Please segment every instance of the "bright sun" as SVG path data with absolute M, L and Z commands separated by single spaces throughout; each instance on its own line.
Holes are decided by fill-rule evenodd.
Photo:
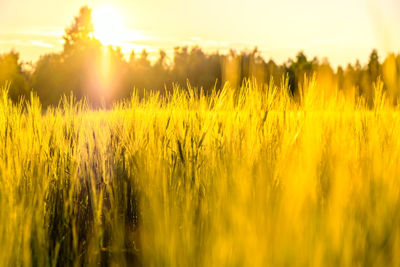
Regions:
M 92 16 L 94 25 L 94 37 L 99 40 L 102 44 L 107 45 L 120 45 L 124 41 L 125 35 L 125 30 L 123 22 L 122 17 L 114 8 L 110 7 L 104 7 L 97 9 L 93 10 Z

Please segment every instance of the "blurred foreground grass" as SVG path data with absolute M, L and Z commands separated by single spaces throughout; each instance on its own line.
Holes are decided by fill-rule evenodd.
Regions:
M 84 102 L 76 102 L 67 97 L 58 108 L 42 110 L 38 99 L 33 96 L 26 104 L 13 105 L 8 98 L 6 90 L 2 91 L 0 105 L 0 261 L 5 266 L 77 266 L 84 265 L 123 266 L 127 265 L 168 266 L 400 266 L 400 115 L 398 107 L 389 106 L 380 82 L 376 84 L 373 109 L 367 108 L 363 101 L 345 97 L 340 93 L 328 95 L 313 80 L 305 83 L 297 102 L 288 97 L 287 82 L 277 87 L 272 83 L 262 88 L 249 81 L 237 90 L 227 87 L 206 97 L 197 89 L 177 90 L 166 96 L 150 94 L 140 101 L 135 97 L 108 110 L 90 110 Z

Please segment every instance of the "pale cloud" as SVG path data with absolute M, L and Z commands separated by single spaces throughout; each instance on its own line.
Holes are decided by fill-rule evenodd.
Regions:
M 54 48 L 54 45 L 38 40 L 30 40 L 26 41 L 22 40 L 2 40 L 1 42 L 0 40 L 0 45 L 4 45 L 23 46 L 35 46 L 47 48 Z
M 31 27 L 20 29 L 14 30 L 10 30 L 4 29 L 0 30 L 0 34 L 2 35 L 13 36 L 32 36 L 51 37 L 60 38 L 64 35 L 64 31 L 63 28 L 46 26 L 47 27 Z
M 199 36 L 193 36 L 189 38 L 190 40 L 195 42 L 199 42 L 203 41 L 203 38 Z
M 54 47 L 54 45 L 42 42 L 43 41 L 33 40 L 29 42 L 31 43 L 31 44 L 35 46 L 43 47 L 52 48 Z

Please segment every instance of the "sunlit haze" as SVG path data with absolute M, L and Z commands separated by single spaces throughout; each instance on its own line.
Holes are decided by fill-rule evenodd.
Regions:
M 307 0 L 302 1 L 292 0 L 273 1 L 255 0 L 187 1 L 179 0 L 163 1 L 159 0 L 137 1 L 120 0 L 114 1 L 62 1 L 40 0 L 33 1 L 25 0 L 1 0 L 0 5 L 0 53 L 8 52 L 12 49 L 19 51 L 23 60 L 37 60 L 41 54 L 58 51 L 62 49 L 62 37 L 65 28 L 69 26 L 82 5 L 87 5 L 93 9 L 93 17 L 95 29 L 95 35 L 103 44 L 121 46 L 123 53 L 128 54 L 133 49 L 137 52 L 146 48 L 154 57 L 159 49 L 164 49 L 170 56 L 175 46 L 191 45 L 199 45 L 207 51 L 217 51 L 225 52 L 232 48 L 237 50 L 252 49 L 257 46 L 267 60 L 271 58 L 280 63 L 295 55 L 301 49 L 310 57 L 328 57 L 332 65 L 345 64 L 359 59 L 365 63 L 371 50 L 376 47 L 381 55 L 385 56 L 387 52 L 398 52 L 400 47 L 400 36 L 396 27 L 400 22 L 400 2 L 396 0 L 377 1 L 373 0 L 339 0 L 335 1 Z

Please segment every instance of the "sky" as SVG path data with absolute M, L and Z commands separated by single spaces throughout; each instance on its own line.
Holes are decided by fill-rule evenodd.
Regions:
M 105 7 L 110 7 L 122 16 L 124 30 L 124 40 L 119 44 L 126 55 L 133 49 L 138 53 L 145 47 L 154 57 L 160 48 L 171 54 L 175 46 L 191 45 L 200 45 L 204 50 L 226 52 L 232 48 L 238 50 L 252 50 L 256 45 L 266 60 L 272 59 L 281 64 L 294 56 L 302 49 L 310 59 L 315 56 L 321 59 L 327 57 L 333 66 L 345 65 L 358 59 L 365 64 L 371 51 L 375 47 L 383 57 L 389 52 L 400 52 L 400 0 L 182 0 L 116 0 L 112 1 L 98 0 L 79 1 L 75 0 L 64 1 L 54 0 L 0 0 L 0 53 L 8 52 L 13 49 L 19 52 L 23 60 L 35 62 L 42 54 L 60 51 L 62 47 L 62 37 L 65 28 L 71 24 L 81 6 L 87 5 L 95 11 Z

